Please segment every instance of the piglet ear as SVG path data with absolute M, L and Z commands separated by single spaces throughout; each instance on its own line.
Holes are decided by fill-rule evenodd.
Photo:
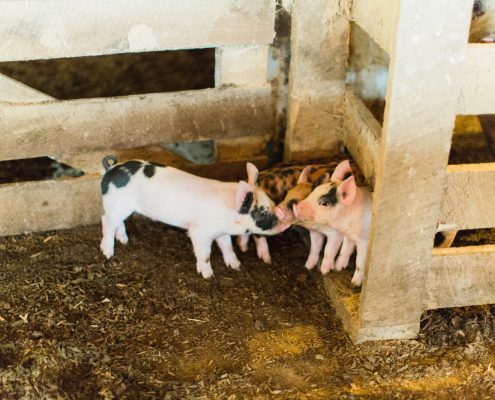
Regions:
M 235 202 L 235 208 L 239 213 L 244 214 L 248 213 L 253 201 L 253 186 L 241 180 L 238 185 L 236 193 Z
M 246 167 L 247 169 L 248 183 L 253 186 L 257 186 L 258 176 L 259 173 L 257 167 L 253 164 L 249 162 L 248 161 Z
M 355 179 L 352 175 L 341 183 L 337 188 L 337 192 L 339 195 L 340 201 L 343 205 L 347 206 L 351 205 L 354 201 L 356 194 L 357 189 Z
M 340 162 L 335 169 L 331 177 L 332 182 L 333 181 L 343 181 L 347 174 L 351 174 L 352 176 L 352 168 L 351 168 L 349 160 L 345 160 L 341 162 Z
M 311 171 L 312 167 L 310 166 L 306 166 L 302 171 L 298 179 L 297 183 L 308 183 L 308 177 Z

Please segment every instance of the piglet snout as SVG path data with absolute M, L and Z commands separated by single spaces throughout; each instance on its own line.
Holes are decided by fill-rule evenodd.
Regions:
M 295 217 L 298 218 L 299 218 L 299 211 L 298 204 L 294 204 L 293 207 L 293 212 Z
M 285 212 L 281 207 L 277 206 L 275 209 L 275 213 L 278 219 L 283 221 L 285 218 Z
M 313 215 L 313 211 L 310 204 L 306 204 L 305 202 L 301 202 L 301 203 L 293 205 L 293 210 L 295 218 L 304 219 L 311 219 Z

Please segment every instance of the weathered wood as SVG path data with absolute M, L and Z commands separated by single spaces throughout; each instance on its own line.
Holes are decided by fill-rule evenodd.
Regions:
M 265 84 L 267 80 L 268 52 L 268 46 L 262 45 L 259 46 L 248 45 L 244 46 L 229 46 L 218 48 L 216 50 L 215 77 L 215 86 L 219 86 L 232 84 L 237 85 L 258 85 Z
M 167 143 L 246 136 L 254 136 L 268 134 L 273 131 L 273 113 L 269 86 L 242 88 L 210 89 L 185 92 L 137 95 L 115 98 L 59 101 L 22 105 L 0 105 L 0 136 L 2 143 L 0 150 L 0 160 L 25 158 L 39 156 L 82 152 L 110 148 L 126 148 L 161 143 Z
M 162 50 L 224 46 L 232 44 L 267 44 L 272 42 L 274 34 L 274 16 L 275 2 L 270 0 L 219 0 L 206 2 L 202 0 L 145 0 L 127 0 L 124 5 L 121 0 L 108 0 L 104 2 L 97 0 L 73 1 L 43 0 L 29 0 L 25 1 L 3 1 L 0 16 L 0 61 L 26 60 Z
M 352 19 L 364 29 L 385 51 L 390 52 L 394 45 L 394 38 L 396 30 L 396 20 L 399 4 L 399 0 L 354 0 L 352 4 Z
M 378 156 L 379 143 L 381 134 L 381 126 L 361 100 L 357 97 L 352 88 L 347 87 L 345 97 L 344 128 L 342 138 L 343 144 L 346 146 L 366 178 L 368 183 L 373 186 L 375 171 L 375 166 L 379 163 Z
M 291 60 L 289 76 L 289 92 L 287 130 L 285 137 L 285 159 L 297 159 L 327 157 L 339 151 L 339 137 L 342 131 L 345 70 L 348 46 L 349 22 L 345 11 L 340 5 L 348 3 L 337 0 L 316 0 L 310 2 L 298 1 L 294 2 L 292 14 L 291 47 Z
M 78 178 L 18 183 L 0 185 L 0 228 L 0 236 L 20 234 L 26 232 L 69 228 L 98 222 L 101 216 L 101 196 L 99 186 L 100 178 L 97 174 Z
M 446 191 L 443 200 L 441 216 L 440 220 L 445 223 L 451 224 L 456 229 L 477 229 L 495 227 L 495 208 L 493 207 L 495 196 L 495 163 L 485 163 L 481 164 L 471 164 L 449 165 L 447 169 L 446 186 Z
M 31 102 L 53 100 L 53 97 L 50 96 L 28 86 L 18 81 L 8 77 L 0 73 L 0 102 L 11 102 L 15 103 L 24 102 Z
M 455 307 L 495 303 L 495 245 L 484 245 L 480 246 L 463 247 L 440 249 L 434 249 L 432 263 L 428 270 L 427 287 L 427 293 L 425 305 L 427 309 L 450 307 Z
M 457 109 L 458 114 L 495 114 L 495 105 L 493 99 L 493 94 L 495 91 L 495 77 L 493 73 L 493 66 L 495 62 L 495 44 L 469 44 L 466 53 L 466 58 L 463 65 L 462 84 Z
M 456 111 L 457 99 L 460 92 L 461 65 L 466 45 L 472 5 L 462 0 L 401 0 L 397 9 L 398 14 L 390 16 L 398 22 L 394 42 L 390 50 L 390 73 L 387 90 L 385 114 L 379 153 L 380 162 L 376 167 L 373 212 L 365 280 L 361 293 L 360 328 L 378 340 L 396 337 L 415 337 L 419 330 L 420 317 L 423 309 L 427 268 L 431 263 L 433 241 L 442 199 L 449 149 Z M 418 54 L 423 55 L 418 63 Z

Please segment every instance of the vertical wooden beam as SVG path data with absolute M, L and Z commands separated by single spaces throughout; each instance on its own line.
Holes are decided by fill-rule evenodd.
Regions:
M 330 0 L 317 0 L 311 1 L 295 0 L 293 5 L 291 43 L 291 62 L 289 76 L 288 124 L 285 141 L 285 159 L 291 159 L 328 156 L 338 152 L 339 136 L 342 129 L 345 68 L 348 50 L 349 22 L 347 14 L 350 10 L 341 7 L 348 7 L 348 1 Z
M 461 81 L 460 73 L 466 47 L 472 3 L 461 0 L 403 0 L 399 3 L 395 41 L 391 47 L 389 80 L 387 90 L 386 107 L 376 175 L 372 223 L 365 282 L 362 289 L 360 312 L 361 333 L 357 340 L 404 338 L 415 337 L 419 330 L 420 316 L 424 307 L 425 281 L 432 259 L 432 246 L 443 195 L 443 188 Z

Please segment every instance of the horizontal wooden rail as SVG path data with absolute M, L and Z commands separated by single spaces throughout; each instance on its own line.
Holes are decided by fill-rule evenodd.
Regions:
M 440 221 L 447 224 L 451 225 L 457 229 L 475 229 L 495 227 L 495 208 L 493 207 L 495 196 L 495 163 L 487 163 L 483 164 L 472 164 L 450 165 L 447 170 L 446 191 L 444 196 Z
M 195 0 L 125 0 L 105 0 L 64 1 L 54 0 L 28 0 L 24 1 L 4 1 L 1 6 L 0 23 L 0 61 L 8 61 L 87 56 L 94 55 L 192 48 L 213 47 L 235 44 L 270 44 L 274 36 L 274 23 L 275 1 L 269 0 L 217 0 L 213 1 Z
M 100 176 L 96 174 L 76 178 L 42 181 L 17 183 L 0 185 L 0 228 L 0 236 L 19 234 L 24 232 L 71 228 L 82 225 L 95 223 L 99 221 L 101 216 L 101 207 Z
M 464 63 L 462 79 L 461 92 L 458 103 L 458 114 L 468 115 L 473 114 L 495 114 L 495 104 L 494 100 L 495 86 L 495 74 L 493 74 L 493 66 L 495 63 L 495 44 L 469 44 L 466 53 L 466 59 Z
M 396 31 L 396 23 L 398 12 L 399 0 L 354 0 L 352 4 L 352 19 L 372 37 L 379 46 L 389 53 L 393 44 Z
M 478 246 L 438 249 L 433 250 L 432 264 L 428 272 L 425 308 L 429 309 L 449 307 L 455 307 L 495 303 L 495 244 Z
M 270 86 L 241 88 L 210 89 L 180 92 L 128 96 L 115 98 L 104 98 L 63 101 L 51 101 L 28 104 L 0 104 L 0 160 L 18 159 L 41 156 L 83 152 L 101 149 L 138 147 L 158 143 L 167 143 L 199 140 L 254 136 L 269 134 L 273 131 L 273 116 Z
M 344 127 L 342 141 L 349 150 L 355 159 L 361 170 L 370 183 L 374 181 L 375 166 L 378 165 L 379 142 L 381 134 L 381 126 L 365 105 L 349 86 L 345 94 Z

